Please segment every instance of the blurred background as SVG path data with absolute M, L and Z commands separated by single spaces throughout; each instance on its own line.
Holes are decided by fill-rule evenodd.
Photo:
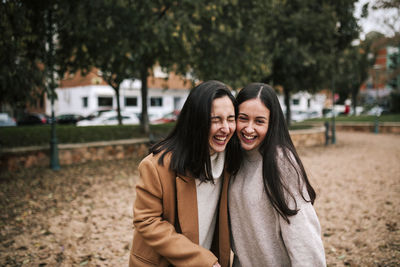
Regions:
M 140 1 L 107 0 L 97 1 L 6 1 L 1 2 L 1 27 L 2 31 L 1 54 L 1 124 L 6 126 L 19 125 L 48 124 L 53 120 L 59 124 L 88 125 L 139 124 L 144 132 L 149 133 L 149 122 L 155 124 L 174 120 L 185 100 L 191 87 L 200 81 L 215 79 L 223 81 L 236 91 L 248 83 L 257 81 L 271 84 L 276 88 L 288 123 L 324 116 L 399 113 L 400 78 L 399 73 L 399 4 L 397 0 L 361 1 L 227 1 L 154 1 L 147 3 Z
M 400 257 L 399 205 L 400 117 L 400 0 L 290 0 L 215 0 L 211 1 L 175 0 L 137 1 L 133 0 L 2 0 L 0 6 L 0 205 L 4 211 L 0 216 L 0 266 L 126 266 L 132 231 L 131 209 L 135 194 L 134 188 L 137 178 L 137 164 L 147 152 L 147 147 L 172 129 L 191 88 L 199 82 L 214 79 L 227 83 L 234 95 L 249 82 L 263 82 L 275 87 L 294 141 L 320 198 L 316 202 L 316 209 L 320 219 L 328 266 L 398 266 Z M 341 131 L 336 145 L 336 129 Z

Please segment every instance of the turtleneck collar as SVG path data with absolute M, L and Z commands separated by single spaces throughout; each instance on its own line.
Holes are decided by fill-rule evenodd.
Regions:
M 217 179 L 221 177 L 224 168 L 225 158 L 225 151 L 221 152 L 217 152 L 210 156 L 211 168 L 212 174 L 214 179 Z
M 250 162 L 253 162 L 261 159 L 262 157 L 261 153 L 259 152 L 258 148 L 255 148 L 255 149 L 247 151 L 244 150 L 244 159 Z

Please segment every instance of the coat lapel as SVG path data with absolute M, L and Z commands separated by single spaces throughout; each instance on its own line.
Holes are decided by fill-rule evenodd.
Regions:
M 223 184 L 220 201 L 219 214 L 219 233 L 218 231 L 219 237 L 219 259 L 221 266 L 229 266 L 230 256 L 229 252 L 230 250 L 230 236 L 229 232 L 228 211 L 228 190 L 230 178 L 230 174 L 224 171 L 224 177 Z
M 191 240 L 194 244 L 199 244 L 198 217 L 197 197 L 195 179 L 184 176 L 176 176 L 177 203 L 178 217 L 180 226 L 182 233 Z

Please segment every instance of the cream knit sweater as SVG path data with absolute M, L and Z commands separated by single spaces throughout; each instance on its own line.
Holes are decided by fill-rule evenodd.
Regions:
M 214 179 L 214 184 L 210 182 L 205 182 L 201 183 L 197 178 L 196 182 L 197 202 L 198 208 L 199 239 L 199 244 L 206 249 L 210 249 L 211 246 L 215 228 L 218 208 L 217 208 L 222 186 L 221 179 L 223 171 L 225 159 L 225 151 L 223 152 L 213 154 L 210 158 L 211 164 L 211 168 Z
M 324 250 L 320 234 L 320 225 L 315 211 L 312 205 L 304 200 L 295 188 L 297 184 L 297 177 L 294 169 L 280 158 L 278 163 L 285 175 L 285 179 L 296 199 L 298 211 L 297 215 L 289 217 L 290 225 L 278 214 L 271 204 L 265 192 L 262 177 L 262 158 L 259 152 L 256 150 L 245 153 L 245 158 L 239 173 L 231 181 L 229 192 L 229 209 L 231 226 L 232 246 L 235 256 L 233 266 L 253 267 L 264 266 L 326 266 Z M 290 202 L 289 206 L 293 208 L 294 203 Z M 308 195 L 304 189 L 306 199 Z

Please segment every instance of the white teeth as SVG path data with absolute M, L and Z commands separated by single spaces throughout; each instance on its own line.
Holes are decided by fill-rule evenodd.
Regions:
M 251 140 L 251 139 L 255 139 L 256 137 L 257 136 L 245 135 L 247 134 L 242 134 L 245 138 Z
M 215 140 L 216 139 L 219 141 L 225 141 L 226 139 L 226 137 L 219 137 L 215 136 Z

